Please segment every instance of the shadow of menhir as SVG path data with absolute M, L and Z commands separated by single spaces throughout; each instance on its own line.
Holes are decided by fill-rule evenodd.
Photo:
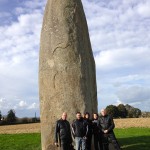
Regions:
M 111 141 L 109 141 L 108 148 L 109 146 L 109 150 L 122 150 L 120 144 L 118 143 L 118 139 L 117 141 L 116 139 L 115 144 Z M 103 146 L 103 150 L 106 150 L 108 149 L 105 149 L 104 144 Z
M 117 150 L 112 143 L 109 143 L 109 150 Z M 120 150 L 122 150 L 121 147 Z
M 122 150 L 149 150 L 150 148 L 150 136 L 140 136 L 136 137 L 132 137 L 124 138 L 119 138 L 118 140 L 121 145 Z M 112 150 L 114 149 L 109 149 Z

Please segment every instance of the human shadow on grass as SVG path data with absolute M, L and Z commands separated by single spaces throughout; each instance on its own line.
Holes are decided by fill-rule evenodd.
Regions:
M 118 138 L 118 141 L 120 145 L 122 150 L 150 150 L 150 136 L 137 136 L 139 137 L 134 137 L 122 138 Z

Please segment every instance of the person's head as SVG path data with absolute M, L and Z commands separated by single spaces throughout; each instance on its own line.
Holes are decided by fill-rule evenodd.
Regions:
M 101 109 L 101 115 L 104 116 L 108 113 L 107 112 L 106 109 Z
M 86 119 L 90 119 L 90 115 L 87 111 L 85 114 L 84 112 L 84 118 Z
M 81 119 L 81 114 L 82 113 L 78 112 L 76 113 L 76 117 L 78 120 Z
M 98 119 L 98 114 L 97 113 L 93 113 L 93 119 Z
M 66 120 L 67 118 L 67 113 L 65 112 L 63 113 L 61 118 L 63 119 L 61 120 Z

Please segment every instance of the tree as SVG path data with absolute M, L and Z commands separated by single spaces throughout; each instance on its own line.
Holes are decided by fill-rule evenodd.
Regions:
M 118 112 L 118 108 L 117 107 L 113 105 L 110 105 L 106 107 L 107 114 L 108 114 L 115 118 L 118 118 L 119 114 Z
M 129 111 L 128 109 L 128 117 L 130 118 L 134 118 L 134 109 L 130 109 Z
M 134 108 L 134 107 L 127 104 L 124 106 L 123 104 L 119 104 L 117 107 L 113 105 L 108 105 L 106 108 L 108 114 L 115 118 L 121 117 L 122 118 L 127 118 L 125 117 L 133 118 L 137 118 L 141 116 L 142 114 L 141 110 L 137 108 Z
M 122 104 L 120 104 L 116 107 L 118 108 L 119 116 L 119 117 L 124 118 L 128 117 L 127 116 L 127 111 L 124 105 Z
M 141 110 L 137 108 L 135 108 L 127 104 L 125 107 L 126 107 L 128 113 L 128 117 L 131 118 L 137 118 L 141 116 Z
M 135 108 L 134 111 L 134 116 L 135 118 L 139 118 L 141 115 L 141 110 L 137 108 Z
M 16 119 L 15 111 L 12 109 L 8 111 L 7 118 L 7 122 L 9 123 L 13 123 L 17 120 Z

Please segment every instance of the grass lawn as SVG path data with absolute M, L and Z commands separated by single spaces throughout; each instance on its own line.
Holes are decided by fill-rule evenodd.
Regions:
M 123 129 L 115 129 L 115 133 L 120 145 L 123 150 L 150 150 L 150 128 L 125 128 Z
M 41 140 L 40 142 L 41 138 L 40 133 L 29 133 L 25 134 L 0 134 L 0 150 L 41 150 Z
M 124 129 L 115 129 L 115 133 L 118 140 L 123 150 L 150 150 L 150 128 L 126 128 Z M 41 146 L 40 137 L 41 139 L 40 133 L 36 133 L 30 134 L 32 133 L 28 133 L 26 134 L 0 134 L 0 150 L 41 150 Z

